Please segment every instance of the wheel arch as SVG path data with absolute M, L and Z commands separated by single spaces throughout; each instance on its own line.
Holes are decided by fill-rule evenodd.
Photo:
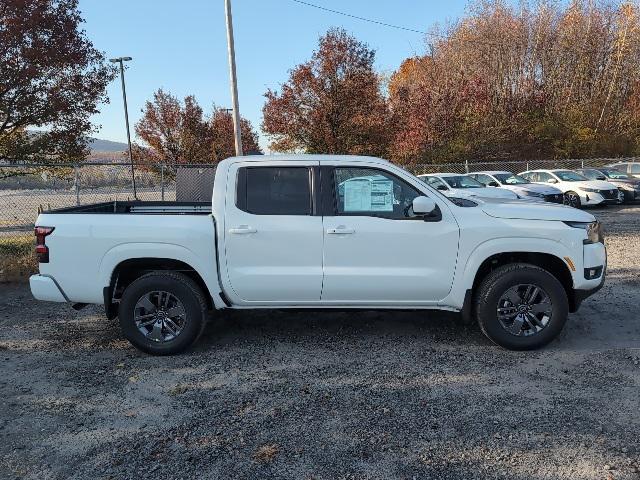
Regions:
M 490 272 L 501 266 L 514 263 L 527 263 L 538 267 L 552 274 L 562 285 L 567 295 L 571 312 L 575 311 L 577 305 L 571 272 L 565 260 L 552 253 L 520 251 L 507 252 L 495 253 L 484 260 L 476 270 L 471 287 L 471 292 L 476 292 L 479 284 Z

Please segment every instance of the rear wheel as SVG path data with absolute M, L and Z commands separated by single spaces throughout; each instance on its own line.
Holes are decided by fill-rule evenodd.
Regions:
M 580 196 L 575 192 L 571 191 L 564 193 L 564 204 L 576 208 L 580 208 L 581 206 L 581 201 Z
M 205 297 L 196 283 L 190 278 L 178 272 L 162 271 L 147 274 L 139 278 L 129 285 L 124 292 L 119 307 L 119 321 L 124 336 L 137 348 L 147 353 L 158 355 L 169 355 L 179 353 L 193 344 L 201 334 L 205 325 L 207 308 Z
M 568 299 L 562 284 L 551 274 L 545 270 L 530 264 L 518 263 L 502 266 L 493 271 L 481 282 L 476 298 L 476 314 L 479 325 L 484 334 L 495 343 L 511 350 L 529 350 L 544 346 L 558 335 L 566 322 L 568 314 Z

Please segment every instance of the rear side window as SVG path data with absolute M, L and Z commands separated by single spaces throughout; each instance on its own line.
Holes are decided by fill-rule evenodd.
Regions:
M 238 170 L 238 179 L 236 204 L 239 209 L 252 214 L 261 215 L 312 215 L 311 178 L 310 169 L 306 167 L 243 167 Z
M 630 172 L 635 175 L 640 174 L 640 163 L 636 164 L 631 164 L 630 167 Z

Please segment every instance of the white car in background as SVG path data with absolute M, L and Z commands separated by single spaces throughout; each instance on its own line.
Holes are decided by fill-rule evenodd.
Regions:
M 577 208 L 584 206 L 593 206 L 603 204 L 614 204 L 618 203 L 618 190 L 616 186 L 608 182 L 599 180 L 590 180 L 584 176 L 572 170 L 560 169 L 546 170 L 540 169 L 520 173 L 519 175 L 534 183 L 546 184 L 550 184 L 559 189 L 564 193 L 564 200 L 565 204 Z
M 432 187 L 440 191 L 445 195 L 449 197 L 459 197 L 466 198 L 470 197 L 491 198 L 505 200 L 515 200 L 519 198 L 515 193 L 505 189 L 493 188 L 486 187 L 482 184 L 468 175 L 464 174 L 450 173 L 439 173 L 433 174 L 418 175 L 419 178 Z
M 564 201 L 564 196 L 563 192 L 554 186 L 534 183 L 522 177 L 507 171 L 482 171 L 469 174 L 473 178 L 487 187 L 493 187 L 505 189 L 512 191 L 521 198 L 562 204 Z

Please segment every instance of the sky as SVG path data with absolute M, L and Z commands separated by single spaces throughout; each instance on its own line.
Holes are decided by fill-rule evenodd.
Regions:
M 83 27 L 94 46 L 109 57 L 128 56 L 134 57 L 125 73 L 131 128 L 139 119 L 145 103 L 159 87 L 181 98 L 192 93 L 206 112 L 210 112 L 213 104 L 226 108 L 231 106 L 224 6 L 224 0 L 80 0 L 79 7 L 86 22 Z M 332 27 L 341 27 L 376 50 L 376 67 L 379 71 L 392 73 L 404 58 L 425 52 L 426 38 L 423 34 L 390 28 L 320 10 L 288 0 L 232 0 L 240 114 L 250 120 L 260 134 L 260 144 L 265 150 L 269 141 L 260 131 L 264 94 L 268 88 L 276 89 L 287 80 L 290 69 L 309 59 L 318 42 L 319 37 Z M 424 31 L 436 24 L 445 25 L 464 14 L 468 0 L 371 0 L 308 0 L 324 7 L 384 22 Z M 102 139 L 126 142 L 126 134 L 120 82 L 119 78 L 108 87 L 109 104 L 100 106 L 100 112 L 91 119 L 101 129 L 95 136 Z

